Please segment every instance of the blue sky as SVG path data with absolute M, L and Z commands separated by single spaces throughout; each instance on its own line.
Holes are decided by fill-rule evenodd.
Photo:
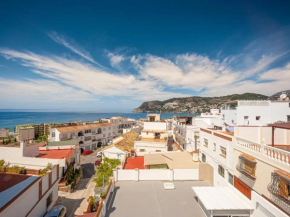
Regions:
M 106 112 L 118 111 L 123 112 L 130 111 L 144 101 L 153 100 L 163 100 L 175 97 L 197 96 L 218 96 L 239 93 L 251 92 L 271 95 L 279 91 L 290 89 L 290 28 L 289 1 L 135 1 L 66 1 L 13 1 L 0 2 L 0 109 L 47 109 Z

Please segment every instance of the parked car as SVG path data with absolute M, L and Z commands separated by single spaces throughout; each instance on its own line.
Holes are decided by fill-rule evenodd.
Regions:
M 64 217 L 66 216 L 66 212 L 67 210 L 65 206 L 61 205 L 55 205 L 57 206 L 53 206 L 51 210 L 44 216 L 47 217 Z
M 95 166 L 97 166 L 101 165 L 101 161 L 100 160 L 96 160 L 95 162 Z
M 82 155 L 86 156 L 84 155 L 88 155 L 94 152 L 91 150 L 85 150 L 82 154 Z
M 99 157 L 97 158 L 102 157 L 102 152 L 97 152 L 96 157 Z

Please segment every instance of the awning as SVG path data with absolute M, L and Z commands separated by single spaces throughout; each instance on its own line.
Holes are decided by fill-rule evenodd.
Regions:
M 289 180 L 290 182 L 290 174 L 281 170 L 275 170 L 274 172 L 283 177 Z
M 256 159 L 253 157 L 249 155 L 245 154 L 241 154 L 241 158 L 242 157 L 245 159 L 254 163 L 256 163 Z
M 232 215 L 237 214 L 250 216 L 251 212 L 254 208 L 251 203 L 252 202 L 240 193 L 235 191 L 228 187 L 191 187 L 198 198 L 198 203 L 205 208 L 204 212 L 213 215 Z

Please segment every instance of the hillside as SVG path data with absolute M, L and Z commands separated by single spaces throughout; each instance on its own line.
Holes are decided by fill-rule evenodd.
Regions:
M 264 95 L 259 94 L 249 93 L 245 93 L 243 94 L 235 94 L 226 96 L 216 97 L 201 97 L 197 96 L 182 98 L 174 98 L 163 101 L 151 101 L 143 102 L 138 108 L 134 108 L 132 112 L 158 112 L 161 110 L 162 112 L 181 113 L 193 113 L 208 112 L 210 109 L 219 108 L 223 103 L 234 100 L 265 100 L 269 97 Z
M 283 92 L 284 92 L 288 95 L 286 96 L 290 96 L 290 90 L 285 90 L 285 91 L 281 91 L 277 93 L 276 93 L 270 97 L 272 98 L 270 99 L 274 98 L 272 99 L 279 98 L 282 93 Z

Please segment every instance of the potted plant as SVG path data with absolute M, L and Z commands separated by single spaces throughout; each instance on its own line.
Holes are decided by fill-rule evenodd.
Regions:
M 100 196 L 103 200 L 104 199 L 106 198 L 106 192 L 102 192 Z

